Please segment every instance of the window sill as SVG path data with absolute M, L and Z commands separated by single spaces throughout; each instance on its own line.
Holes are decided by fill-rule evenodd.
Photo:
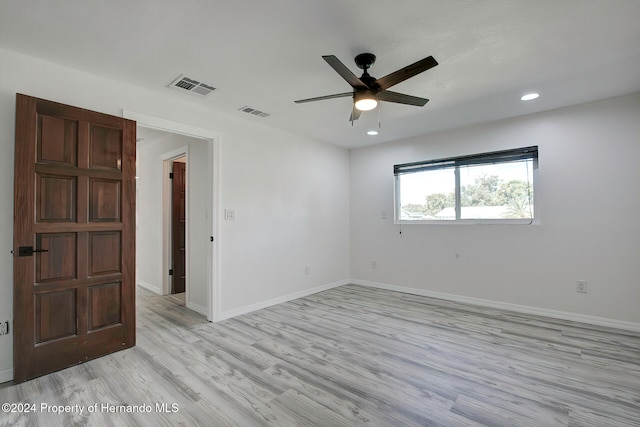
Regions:
M 446 226 L 457 225 L 540 225 L 541 223 L 540 219 L 537 219 L 532 219 L 473 219 L 451 220 L 395 220 L 394 223 L 398 225 L 442 225 Z

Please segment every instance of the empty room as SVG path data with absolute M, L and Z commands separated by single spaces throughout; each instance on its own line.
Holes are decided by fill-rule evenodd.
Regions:
M 158 0 L 91 2 L 76 0 L 3 0 L 0 4 L 0 163 L 0 244 L 0 268 L 7 276 L 0 286 L 0 426 L 640 426 L 640 3 L 636 0 L 539 0 L 276 1 Z

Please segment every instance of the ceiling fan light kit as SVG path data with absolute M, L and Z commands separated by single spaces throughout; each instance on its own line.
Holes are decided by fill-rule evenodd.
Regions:
M 361 111 L 369 111 L 375 108 L 378 103 L 376 94 L 370 90 L 365 90 L 354 93 L 355 108 Z
M 431 56 L 425 58 L 396 71 L 381 78 L 377 79 L 368 74 L 368 70 L 375 62 L 376 56 L 370 53 L 363 53 L 355 56 L 355 64 L 364 71 L 360 79 L 354 74 L 336 57 L 331 54 L 322 57 L 354 90 L 349 92 L 293 101 L 297 103 L 303 103 L 329 99 L 347 97 L 351 96 L 354 102 L 352 113 L 350 117 L 351 122 L 358 119 L 361 111 L 368 111 L 377 107 L 379 101 L 384 101 L 416 106 L 423 106 L 430 100 L 396 92 L 388 91 L 387 89 L 418 74 L 438 65 L 437 61 Z

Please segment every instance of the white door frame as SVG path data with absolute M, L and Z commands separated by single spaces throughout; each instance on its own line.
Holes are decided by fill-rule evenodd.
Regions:
M 138 125 L 149 128 L 206 140 L 208 141 L 209 155 L 208 180 L 212 183 L 210 203 L 211 235 L 213 240 L 207 255 L 208 262 L 207 269 L 208 285 L 207 320 L 216 322 L 220 317 L 221 308 L 220 293 L 220 273 L 219 262 L 220 254 L 218 237 L 220 224 L 219 205 L 220 186 L 219 171 L 219 152 L 220 134 L 214 131 L 127 110 L 123 110 L 123 117 L 137 122 Z

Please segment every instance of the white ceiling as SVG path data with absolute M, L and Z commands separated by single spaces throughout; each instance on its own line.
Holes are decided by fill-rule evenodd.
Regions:
M 220 111 L 338 145 L 351 148 L 477 123 L 525 114 L 640 91 L 640 0 L 337 0 L 112 0 L 99 2 L 83 0 L 1 0 L 0 5 L 0 47 L 161 92 Z M 378 78 L 432 54 L 440 65 L 393 87 L 394 91 L 431 99 L 423 108 L 383 102 L 381 109 L 363 113 L 352 127 L 348 120 L 352 102 L 349 97 L 295 105 L 293 100 L 351 91 L 350 87 L 320 56 L 334 54 L 357 75 L 361 75 L 352 58 L 362 52 L 374 53 L 378 60 L 369 73 Z M 211 84 L 218 89 L 206 98 L 169 89 L 167 85 L 180 74 Z M 249 116 L 236 110 L 247 105 L 272 114 L 267 118 Z M 527 104 L 518 99 L 527 91 L 538 91 L 542 97 Z M 381 121 L 380 135 L 371 138 L 364 133 Z

